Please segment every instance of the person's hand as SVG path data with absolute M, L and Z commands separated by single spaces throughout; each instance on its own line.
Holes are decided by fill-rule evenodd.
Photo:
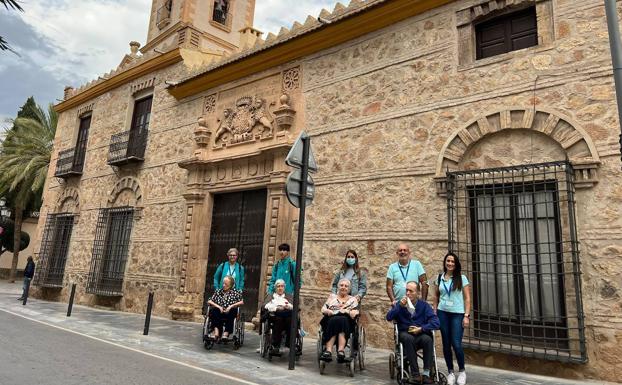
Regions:
M 470 321 L 469 317 L 463 317 L 463 328 L 467 328 L 469 325 Z
M 351 310 L 349 313 L 350 316 L 353 320 L 359 313 L 359 311 L 357 310 Z
M 408 300 L 406 296 L 405 296 L 400 300 L 400 304 L 402 307 L 406 307 L 408 302 Z
M 229 307 L 225 308 L 224 312 L 227 313 L 233 308 L 231 306 L 227 306 Z
M 437 308 L 435 307 L 433 307 L 433 311 L 436 316 L 437 314 Z
M 359 302 L 361 301 L 361 296 L 360 295 L 356 295 L 355 297 L 358 303 Z
M 348 314 L 349 312 L 349 310 L 347 309 L 341 309 L 340 308 L 339 313 L 344 314 Z
M 408 329 L 408 333 L 416 335 L 420 334 L 422 332 L 422 328 L 418 326 L 410 326 Z

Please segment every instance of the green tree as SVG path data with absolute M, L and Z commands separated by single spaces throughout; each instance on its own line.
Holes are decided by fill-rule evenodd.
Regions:
M 47 114 L 38 105 L 34 110 L 35 118 L 28 118 L 18 117 L 13 122 L 13 128 L 7 131 L 5 139 L 0 148 L 0 196 L 11 196 L 15 225 L 14 229 L 13 256 L 9 281 L 14 282 L 20 247 L 22 222 L 24 209 L 42 193 L 49 167 L 58 118 L 57 114 L 50 103 Z
M 18 4 L 17 0 L 0 0 L 0 4 L 5 6 L 6 9 L 12 9 L 20 11 L 23 11 L 23 8 Z M 11 51 L 15 53 L 11 48 L 6 40 L 1 36 L 0 37 L 0 50 L 4 51 L 7 50 Z

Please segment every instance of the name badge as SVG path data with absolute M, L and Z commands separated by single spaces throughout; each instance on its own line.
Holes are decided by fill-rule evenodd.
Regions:
M 452 301 L 446 301 L 446 303 L 445 301 L 446 305 L 452 307 L 450 306 L 454 306 L 454 302 Z

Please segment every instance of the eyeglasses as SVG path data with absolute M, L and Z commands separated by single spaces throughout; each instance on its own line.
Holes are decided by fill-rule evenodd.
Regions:
M 407 249 L 398 249 L 397 251 L 398 253 L 403 252 L 409 252 L 409 250 Z
M 228 254 L 229 257 L 237 257 L 237 254 Z

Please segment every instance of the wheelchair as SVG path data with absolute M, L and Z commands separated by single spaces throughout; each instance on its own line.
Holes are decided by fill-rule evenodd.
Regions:
M 359 371 L 365 370 L 366 333 L 365 330 L 360 321 L 360 313 L 352 320 L 354 323 L 354 329 L 351 336 L 347 341 L 345 350 L 346 358 L 343 363 L 347 365 L 349 376 L 353 378 L 357 366 Z M 318 332 L 317 347 L 317 358 L 320 374 L 324 374 L 327 362 L 320 359 L 324 347 L 322 326 L 320 325 Z M 335 343 L 336 346 L 337 341 Z
M 399 339 L 399 332 L 396 324 L 394 322 L 394 352 L 391 353 L 389 357 L 389 364 L 390 378 L 395 379 L 399 385 L 410 384 L 417 384 L 412 377 L 413 375 L 410 370 L 410 365 L 405 355 L 403 346 Z M 445 375 L 439 372 L 438 367 L 436 353 L 436 348 L 434 343 L 435 339 L 435 331 L 432 331 L 433 345 L 433 354 L 434 358 L 432 366 L 430 369 L 430 376 L 436 385 L 447 385 L 447 380 Z M 423 357 L 422 353 L 417 352 L 417 357 L 423 361 Z
M 211 338 L 209 335 L 213 328 L 209 315 L 211 306 L 208 305 L 204 315 L 205 319 L 203 324 L 202 335 L 202 339 L 206 350 L 211 350 L 215 344 L 229 345 L 227 344 L 232 341 L 233 349 L 236 350 L 243 346 L 245 329 L 244 326 L 245 322 L 244 315 L 241 311 L 240 307 L 235 308 L 236 314 L 233 327 L 233 332 L 228 339 L 216 338 Z
M 274 317 L 269 311 L 262 307 L 260 314 L 260 327 L 259 331 L 260 339 L 260 353 L 262 358 L 266 358 L 270 361 L 272 361 L 272 357 L 277 356 L 281 356 L 281 353 L 277 354 L 274 353 L 272 344 L 273 322 Z M 302 354 L 303 342 L 302 322 L 299 314 L 298 319 L 298 325 L 295 342 L 296 356 L 297 361 Z M 282 343 L 284 343 L 284 339 L 282 339 Z

